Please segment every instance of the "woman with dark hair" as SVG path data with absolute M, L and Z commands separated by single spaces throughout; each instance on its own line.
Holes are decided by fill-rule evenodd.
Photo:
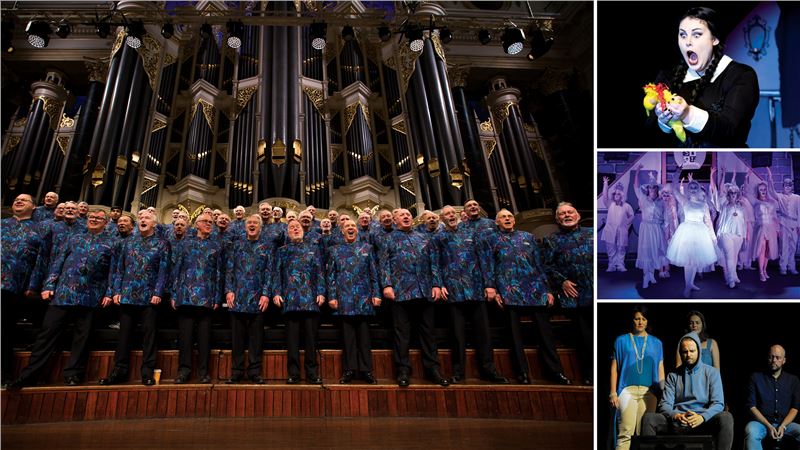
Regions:
M 666 83 L 674 96 L 663 110 L 660 103 L 655 106 L 656 115 L 651 115 L 650 123 L 669 135 L 669 140 L 664 145 L 688 147 L 714 147 L 737 148 L 745 147 L 751 124 L 759 99 L 759 91 L 757 75 L 751 67 L 734 61 L 724 53 L 724 46 L 719 28 L 720 22 L 717 11 L 704 7 L 693 7 L 686 12 L 681 19 L 678 30 L 678 46 L 684 60 L 669 73 L 661 73 L 655 82 Z M 685 142 L 678 141 L 669 124 L 671 120 L 680 120 L 687 133 Z
M 611 362 L 611 377 L 609 403 L 617 412 L 617 450 L 626 450 L 630 448 L 631 436 L 640 433 L 642 416 L 647 412 L 654 412 L 665 379 L 663 359 L 663 349 L 661 341 L 648 333 L 647 307 L 642 306 L 633 307 L 631 328 L 630 332 L 618 336 L 615 342 Z
M 707 365 L 712 366 L 718 370 L 720 369 L 720 356 L 718 346 L 716 341 L 710 338 L 706 330 L 706 320 L 703 314 L 698 311 L 691 311 L 686 315 L 687 323 L 687 332 L 696 332 L 701 340 L 700 353 L 700 360 Z M 681 360 L 678 347 L 676 351 L 676 367 L 681 365 Z

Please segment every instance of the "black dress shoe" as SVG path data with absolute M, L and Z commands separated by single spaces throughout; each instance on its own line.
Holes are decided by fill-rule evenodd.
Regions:
M 151 386 L 155 385 L 155 379 L 151 377 L 143 377 L 142 380 L 142 384 L 145 386 Z
M 113 371 L 107 378 L 103 378 L 99 380 L 99 385 L 111 385 L 123 383 L 125 380 L 126 376 L 119 372 Z
M 531 382 L 529 376 L 527 372 L 522 372 L 524 373 L 519 374 L 517 378 L 519 384 L 523 384 L 527 385 L 531 384 Z
M 363 374 L 363 378 L 366 383 L 371 384 L 377 384 L 377 380 L 372 373 L 373 372 L 364 372 Z
M 309 384 L 318 385 L 324 384 L 322 378 L 317 375 L 309 377 L 306 377 L 306 380 Z
M 408 374 L 404 373 L 400 373 L 397 377 L 397 382 L 398 386 L 403 387 L 408 387 L 409 385 L 409 378 Z
M 300 377 L 297 375 L 291 375 L 287 378 L 286 383 L 289 384 L 298 384 L 300 381 Z
M 450 385 L 450 382 L 445 378 L 437 371 L 433 371 L 435 372 L 430 373 L 428 379 L 432 382 L 441 386 L 446 387 Z
M 255 384 L 266 384 L 266 379 L 264 378 L 260 375 L 254 375 L 256 376 L 251 376 L 249 377 L 251 382 Z
M 452 384 L 459 384 L 463 383 L 465 379 L 463 375 L 459 374 L 455 374 L 451 377 L 450 382 Z
M 240 374 L 235 374 L 225 381 L 225 384 L 236 384 L 242 381 L 244 375 Z
M 180 374 L 175 378 L 174 383 L 175 384 L 186 384 L 188 380 L 189 376 L 188 374 Z
M 209 384 L 211 383 L 211 379 L 210 375 L 206 374 L 200 377 L 199 382 L 201 384 Z
M 564 374 L 559 372 L 559 373 L 553 375 L 553 381 L 554 381 L 559 384 L 564 385 L 572 385 L 572 381 L 567 378 Z
M 75 376 L 66 376 L 64 380 L 64 384 L 68 386 L 76 386 L 81 383 L 79 377 Z
M 341 384 L 349 384 L 352 380 L 354 377 L 354 372 L 350 370 L 345 370 L 339 380 L 340 385 Z
M 30 378 L 19 378 L 6 385 L 6 389 L 10 391 L 16 391 L 26 387 L 35 386 L 35 380 Z
M 481 377 L 484 381 L 488 381 L 493 383 L 502 384 L 508 384 L 509 380 L 501 375 L 495 371 L 496 372 L 486 373 Z

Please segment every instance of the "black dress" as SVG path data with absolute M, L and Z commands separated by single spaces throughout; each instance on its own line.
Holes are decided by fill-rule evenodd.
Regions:
M 646 123 L 656 136 L 654 144 L 660 147 L 688 147 L 745 148 L 753 117 L 759 100 L 759 91 L 757 75 L 753 69 L 746 65 L 732 61 L 714 81 L 708 84 L 698 98 L 691 104 L 708 112 L 709 118 L 703 129 L 696 133 L 686 130 L 687 139 L 682 143 L 673 132 L 665 133 L 659 128 L 656 113 L 651 113 Z M 683 84 L 676 94 L 686 98 L 699 79 Z M 669 79 L 665 72 L 660 72 L 656 82 L 669 83 Z

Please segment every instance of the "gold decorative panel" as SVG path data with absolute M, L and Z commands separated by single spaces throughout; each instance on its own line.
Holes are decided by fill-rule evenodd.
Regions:
M 420 56 L 422 52 L 414 52 L 406 45 L 400 45 L 394 56 L 399 66 L 400 79 L 403 93 L 405 93 L 408 87 L 408 83 L 415 70 L 416 65 L 416 61 Z
M 42 100 L 43 104 L 43 108 L 50 118 L 50 126 L 53 130 L 57 130 L 60 123 L 61 116 L 60 115 L 64 102 L 54 99 L 42 96 L 39 96 L 38 99 Z
M 153 124 L 152 126 L 151 133 L 154 133 L 166 127 L 167 123 L 157 118 L 153 120 Z
M 431 34 L 430 40 L 432 41 L 436 54 L 440 57 L 442 61 L 446 64 L 446 60 L 445 53 L 437 33 Z
M 13 126 L 14 128 L 25 127 L 28 119 L 27 116 L 18 119 L 14 121 Z
M 125 32 L 123 27 L 118 27 L 117 35 L 115 41 L 112 46 L 109 60 L 113 60 L 116 53 L 121 47 L 125 39 Z
M 15 148 L 20 142 L 21 140 L 21 136 L 13 135 L 8 138 L 7 144 L 5 150 L 3 154 L 5 154 L 9 152 Z
M 410 179 L 406 181 L 401 183 L 400 186 L 411 194 L 415 196 L 416 196 L 415 191 L 414 183 L 412 179 Z
M 487 132 L 493 132 L 494 130 L 491 120 L 486 120 L 488 121 L 482 122 L 480 124 L 480 131 Z
M 490 159 L 496 147 L 497 143 L 494 139 L 490 140 L 483 140 L 486 156 L 487 159 Z
M 303 86 L 303 92 L 307 95 L 309 99 L 313 104 L 318 113 L 321 115 L 323 114 L 324 101 L 324 97 L 322 89 L 317 89 L 305 86 Z
M 198 109 L 198 105 L 202 105 L 203 114 L 212 133 L 214 133 L 215 116 L 214 115 L 214 106 L 210 103 L 200 98 L 197 103 L 192 106 L 191 118 L 193 119 Z
M 403 134 L 407 134 L 406 127 L 404 119 L 403 121 L 399 121 L 392 125 L 392 129 L 399 132 Z
M 69 136 L 61 135 L 57 137 L 57 142 L 62 154 L 66 156 L 66 153 L 69 147 L 70 141 L 71 141 L 71 137 Z
M 493 106 L 491 111 L 494 122 L 494 126 L 498 133 L 502 132 L 503 126 L 503 122 L 509 117 L 510 113 L 510 108 L 516 103 L 509 101 L 502 104 L 497 105 Z
M 62 128 L 73 128 L 75 124 L 75 120 L 66 116 L 66 115 L 62 113 L 62 115 L 59 127 Z
M 231 120 L 235 120 L 241 112 L 246 106 L 258 88 L 258 86 L 250 86 L 252 87 L 243 88 L 238 90 L 234 104 L 232 106 L 232 110 L 228 116 Z
M 148 34 L 145 34 L 142 39 L 143 45 L 136 50 L 141 56 L 145 72 L 147 73 L 150 84 L 153 91 L 157 91 L 158 74 L 161 67 L 160 62 L 161 45 L 158 41 Z

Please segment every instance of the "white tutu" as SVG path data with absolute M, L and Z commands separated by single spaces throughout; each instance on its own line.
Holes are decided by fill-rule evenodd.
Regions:
M 691 267 L 702 268 L 714 264 L 717 260 L 717 251 L 708 228 L 703 222 L 685 221 L 679 225 L 668 245 L 666 256 L 669 261 L 674 265 L 682 267 L 691 266 Z

